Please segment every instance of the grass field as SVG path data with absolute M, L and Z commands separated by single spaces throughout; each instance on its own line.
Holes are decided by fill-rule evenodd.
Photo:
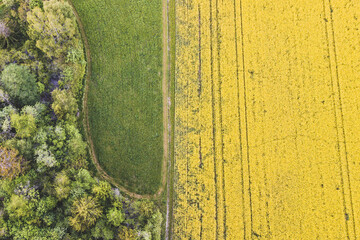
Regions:
M 360 74 L 360 2 L 353 0 L 288 1 L 278 0 L 246 0 L 220 1 L 184 0 L 176 2 L 175 123 L 175 145 L 174 214 L 171 233 L 173 239 L 357 239 L 360 235 Z
M 161 0 L 150 1 L 142 0 L 135 1 L 119 0 L 102 1 L 98 0 L 72 0 L 84 25 L 90 47 L 92 62 L 92 73 L 89 85 L 88 104 L 91 135 L 98 160 L 102 168 L 121 185 L 131 191 L 142 194 L 153 194 L 160 188 L 163 156 L 163 136 L 162 67 L 162 11 Z

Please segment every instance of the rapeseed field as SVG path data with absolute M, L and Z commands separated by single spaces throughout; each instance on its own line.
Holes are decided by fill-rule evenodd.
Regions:
M 360 2 L 353 0 L 328 0 L 308 1 L 262 0 L 256 1 L 244 0 L 222 1 L 182 0 L 176 2 L 175 107 L 175 145 L 174 214 L 172 222 L 172 239 L 357 239 L 360 235 L 360 31 Z

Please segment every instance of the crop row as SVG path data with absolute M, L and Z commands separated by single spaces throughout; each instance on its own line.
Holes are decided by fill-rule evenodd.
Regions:
M 252 1 L 248 0 L 220 1 L 183 0 L 176 2 L 176 49 L 175 140 L 175 196 L 173 230 L 173 239 L 243 239 L 260 238 L 287 239 L 311 239 L 315 237 L 329 239 L 355 239 L 359 235 L 360 199 L 360 163 L 358 159 L 360 140 L 360 98 L 356 91 L 360 86 L 358 79 L 360 57 L 354 53 L 360 48 L 359 13 L 360 3 L 353 1 L 335 1 L 327 0 L 314 2 L 271 0 Z

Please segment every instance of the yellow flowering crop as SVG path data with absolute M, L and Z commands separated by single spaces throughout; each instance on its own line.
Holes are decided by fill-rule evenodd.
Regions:
M 172 239 L 353 239 L 360 238 L 360 0 L 321 0 L 315 1 L 291 0 L 178 0 L 176 4 L 176 57 L 175 132 L 175 183 L 173 227 Z

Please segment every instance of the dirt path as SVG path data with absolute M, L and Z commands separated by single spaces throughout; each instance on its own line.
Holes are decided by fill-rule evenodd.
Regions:
M 87 69 L 85 81 L 85 88 L 83 102 L 83 112 L 84 116 L 83 123 L 85 127 L 86 138 L 89 144 L 90 155 L 91 155 L 93 162 L 101 176 L 118 188 L 123 192 L 131 197 L 139 199 L 157 199 L 161 195 L 165 188 L 167 176 L 167 163 L 169 156 L 169 136 L 170 130 L 169 111 L 170 105 L 168 77 L 168 68 L 169 70 L 168 61 L 168 29 L 167 6 L 167 0 L 163 0 L 163 9 L 162 13 L 163 25 L 163 69 L 162 67 L 163 75 L 162 83 L 163 95 L 163 146 L 164 150 L 162 168 L 162 174 L 161 185 L 158 191 L 152 195 L 141 195 L 130 191 L 120 185 L 110 176 L 103 170 L 98 161 L 91 135 L 88 114 L 87 98 L 88 98 L 89 85 L 91 74 L 91 56 L 90 47 L 83 24 L 77 11 L 71 0 L 67 0 L 72 7 L 79 26 L 84 44 L 87 62 Z

